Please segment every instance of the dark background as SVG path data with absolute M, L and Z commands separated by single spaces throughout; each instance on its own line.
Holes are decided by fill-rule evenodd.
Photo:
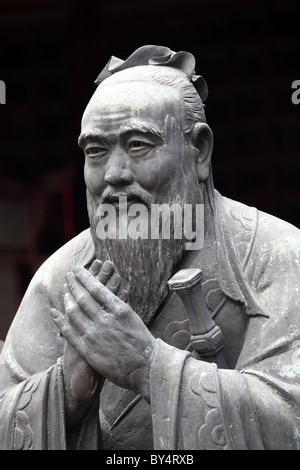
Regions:
M 88 226 L 83 175 L 83 156 L 77 145 L 82 113 L 95 88 L 94 81 L 112 54 L 125 60 L 136 48 L 146 44 L 165 45 L 176 51 L 185 50 L 192 52 L 196 58 L 198 73 L 203 75 L 208 83 L 207 120 L 216 135 L 213 162 L 215 186 L 222 194 L 259 208 L 300 227 L 299 151 L 300 147 L 299 130 L 300 107 L 291 103 L 292 82 L 300 79 L 299 61 L 300 49 L 300 2 L 296 0 L 275 1 L 159 0 L 146 1 L 128 0 L 0 0 L 0 79 L 6 83 L 7 104 L 0 107 L 0 339 L 5 339 L 6 333 L 30 279 L 40 264 L 57 248 Z

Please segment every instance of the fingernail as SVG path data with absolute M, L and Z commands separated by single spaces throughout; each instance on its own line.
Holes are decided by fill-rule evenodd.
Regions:
M 53 308 L 52 309 L 51 307 L 50 312 L 53 318 L 58 318 L 59 314 L 57 310 Z
M 77 265 L 76 264 L 73 268 L 73 272 L 75 275 L 80 273 L 80 272 L 82 269 L 82 267 Z
M 117 274 L 116 274 L 112 276 L 109 282 L 112 287 L 113 285 L 113 287 L 117 285 L 117 283 L 118 285 L 121 279 L 119 275 Z
M 114 264 L 110 261 L 108 260 L 103 263 L 102 269 L 105 274 L 110 273 L 114 268 Z
M 70 282 L 72 278 L 73 280 L 74 276 L 73 272 L 67 272 L 65 276 L 65 277 L 68 283 L 69 282 Z

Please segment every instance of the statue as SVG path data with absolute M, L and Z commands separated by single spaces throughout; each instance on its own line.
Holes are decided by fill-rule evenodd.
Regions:
M 288 223 L 222 196 L 214 189 L 211 166 L 213 135 L 205 120 L 204 103 L 208 90 L 203 78 L 195 75 L 195 58 L 187 52 L 174 52 L 165 47 L 143 46 L 124 61 L 113 57 L 96 80 L 97 87 L 83 115 L 79 144 L 85 155 L 84 171 L 90 227 L 57 251 L 39 269 L 32 280 L 7 335 L 0 358 L 0 449 L 111 449 L 212 450 L 297 449 L 300 445 L 300 330 L 298 286 L 300 231 Z M 202 242 L 193 247 L 196 235 L 187 236 L 187 231 L 163 237 L 160 223 L 155 237 L 147 237 L 144 228 L 150 217 L 150 208 L 164 206 L 203 208 L 188 219 L 194 224 L 203 221 Z M 196 331 L 199 318 L 217 329 L 210 333 Z M 114 226 L 105 236 L 104 218 Z M 169 227 L 175 228 L 176 217 L 173 212 Z M 136 206 L 143 218 L 134 217 Z

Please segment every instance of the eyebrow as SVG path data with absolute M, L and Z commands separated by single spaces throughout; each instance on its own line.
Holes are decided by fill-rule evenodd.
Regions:
M 78 142 L 79 147 L 82 147 L 84 145 L 85 141 L 91 139 L 102 140 L 108 138 L 108 133 L 102 131 L 96 130 L 91 130 L 91 131 L 84 133 L 82 133 L 79 135 Z
M 154 124 L 149 123 L 145 123 L 138 121 L 132 121 L 121 127 L 120 136 L 132 132 L 147 134 L 151 134 L 159 138 L 164 141 L 164 136 L 163 132 L 159 128 L 159 127 Z M 78 144 L 81 148 L 88 139 L 104 140 L 109 137 L 109 133 L 101 130 L 95 129 L 85 133 L 81 133 L 78 139 Z

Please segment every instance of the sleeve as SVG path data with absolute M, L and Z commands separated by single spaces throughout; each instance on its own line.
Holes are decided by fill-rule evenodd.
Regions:
M 67 435 L 65 428 L 64 407 L 64 381 L 62 363 L 62 358 L 64 347 L 64 340 L 55 326 L 50 315 L 51 306 L 64 311 L 62 287 L 65 282 L 65 273 L 70 270 L 74 261 L 74 242 L 73 240 L 59 250 L 42 265 L 33 278 L 29 286 L 7 335 L 0 357 L 0 449 L 50 449 L 97 448 L 99 436 L 97 404 L 81 425 L 74 432 Z M 78 242 L 82 242 L 81 236 Z
M 269 319 L 258 314 L 250 316 L 243 347 L 235 370 L 218 369 L 216 365 L 197 360 L 187 353 L 167 345 L 158 339 L 150 374 L 151 402 L 155 445 L 157 449 L 188 449 L 213 450 L 218 449 L 241 450 L 297 450 L 300 445 L 300 352 L 299 269 L 299 242 L 297 238 L 287 241 L 273 241 L 267 244 L 261 244 L 259 254 L 253 255 L 253 261 L 249 266 L 248 278 L 252 288 L 261 304 L 267 306 L 270 313 Z
M 40 450 L 44 449 L 51 450 L 61 450 L 65 449 L 66 441 L 64 421 L 64 397 L 61 361 L 58 361 L 55 365 L 45 372 L 34 374 L 13 387 L 5 394 L 0 402 L 0 449 L 5 450 Z

